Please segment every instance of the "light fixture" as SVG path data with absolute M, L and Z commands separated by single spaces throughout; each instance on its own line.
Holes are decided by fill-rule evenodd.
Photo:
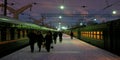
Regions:
M 62 5 L 60 7 L 60 9 L 64 10 L 62 9 L 66 8 Z
M 114 11 L 111 13 L 115 14 L 118 12 Z

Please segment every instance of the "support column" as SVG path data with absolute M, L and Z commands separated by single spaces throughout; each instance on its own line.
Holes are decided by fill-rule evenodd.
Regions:
M 7 0 L 4 0 L 4 16 L 7 16 Z

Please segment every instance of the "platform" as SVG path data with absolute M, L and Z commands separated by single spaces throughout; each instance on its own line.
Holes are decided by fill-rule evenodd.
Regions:
M 57 44 L 54 44 L 54 48 L 49 52 L 46 51 L 45 48 L 42 48 L 41 52 L 38 52 L 38 48 L 36 44 L 35 46 L 35 50 L 34 53 L 31 53 L 30 51 L 30 47 L 28 46 L 15 52 L 0 59 L 1 60 L 120 60 L 120 57 L 107 51 L 101 49 L 91 45 L 80 40 L 75 38 L 71 39 L 70 40 L 70 36 L 69 36 L 65 34 L 63 36 L 63 40 L 61 44 L 57 38 Z

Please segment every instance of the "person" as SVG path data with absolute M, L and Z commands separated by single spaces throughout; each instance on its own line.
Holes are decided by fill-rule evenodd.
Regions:
M 54 32 L 53 35 L 54 44 L 56 44 L 57 37 L 58 33 L 56 32 Z
M 52 35 L 51 31 L 48 31 L 48 32 L 45 37 L 45 44 L 47 52 L 51 52 L 50 51 L 52 40 Z
M 29 40 L 29 44 L 31 49 L 32 54 L 34 51 L 34 45 L 36 41 L 35 37 L 36 39 L 36 35 L 34 31 L 30 31 L 27 36 L 28 36 Z
M 37 36 L 37 44 L 39 48 L 39 53 L 41 50 L 41 46 L 44 40 L 43 36 L 41 32 L 42 31 L 38 31 Z
M 74 35 L 72 31 L 71 30 L 70 35 L 70 36 L 72 40 Z
M 63 36 L 62 32 L 59 32 L 59 41 L 62 42 L 62 34 Z

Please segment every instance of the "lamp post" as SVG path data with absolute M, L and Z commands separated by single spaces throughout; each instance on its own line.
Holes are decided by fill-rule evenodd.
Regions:
M 57 30 L 61 30 L 61 22 L 59 22 L 59 29 Z
M 64 0 L 63 0 L 61 6 L 60 4 L 60 8 L 62 11 L 65 7 L 64 6 Z
M 7 16 L 7 0 L 4 0 L 4 16 Z

